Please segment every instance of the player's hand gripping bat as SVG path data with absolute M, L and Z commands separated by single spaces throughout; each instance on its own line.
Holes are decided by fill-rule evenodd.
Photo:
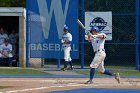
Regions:
M 85 27 L 79 19 L 77 19 L 77 24 L 78 22 L 79 26 L 86 30 L 87 33 L 88 31 L 88 33 L 85 34 L 85 39 L 88 40 L 88 39 L 89 31 L 87 30 L 86 29 Z M 91 38 L 96 38 L 98 36 L 96 35 L 91 35 L 91 34 L 89 35 L 93 37 Z

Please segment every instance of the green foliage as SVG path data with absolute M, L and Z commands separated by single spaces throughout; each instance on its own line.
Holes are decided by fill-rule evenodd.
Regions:
M 0 7 L 26 7 L 26 0 L 0 0 Z

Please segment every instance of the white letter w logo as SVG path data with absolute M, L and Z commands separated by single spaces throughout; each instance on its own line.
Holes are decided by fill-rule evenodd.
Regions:
M 62 0 L 51 0 L 50 12 L 47 5 L 47 0 L 37 0 L 39 8 L 41 21 L 42 22 L 42 26 L 45 40 L 46 39 L 48 39 L 50 27 L 52 15 L 53 11 L 54 12 L 56 23 L 58 34 L 59 35 L 59 39 L 61 38 L 63 31 L 63 29 L 65 22 L 67 14 L 69 3 L 70 0 L 66 0 L 65 8 L 64 10 L 64 14 L 63 11 L 61 1 Z

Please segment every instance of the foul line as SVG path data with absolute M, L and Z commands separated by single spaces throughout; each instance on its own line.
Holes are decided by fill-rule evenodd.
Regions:
M 24 89 L 20 90 L 10 91 L 0 92 L 1 93 L 12 93 L 21 92 L 30 91 L 39 90 L 51 88 L 58 88 L 67 87 L 80 86 L 89 86 L 84 84 L 83 84 L 69 83 L 69 85 L 62 85 L 64 86 L 61 85 L 57 86 L 59 85 L 55 86 L 45 87 L 34 88 Z M 47 91 L 46 90 L 46 92 L 47 92 Z
M 76 81 L 74 82 L 79 82 L 79 80 L 67 80 L 53 79 L 55 80 L 0 80 L 0 81 L 7 82 L 52 82 L 52 83 L 61 81 L 62 82 L 69 82 L 74 81 L 72 82 Z M 81 81 L 87 81 L 85 80 L 80 80 Z

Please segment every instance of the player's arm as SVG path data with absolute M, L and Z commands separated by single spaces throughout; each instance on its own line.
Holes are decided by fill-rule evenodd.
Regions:
M 63 43 L 65 44 L 69 44 L 72 43 L 68 40 L 67 40 Z
M 0 52 L 3 56 L 4 53 L 3 52 L 3 45 L 2 44 L 0 48 Z
M 91 42 L 91 40 L 98 37 L 97 35 L 94 35 L 90 33 L 88 35 L 88 41 Z
M 62 35 L 61 43 L 63 44 L 65 42 L 63 37 Z
M 97 38 L 104 39 L 106 38 L 106 35 L 102 34 L 98 34 L 97 37 Z
M 9 48 L 9 53 L 12 53 L 12 45 L 10 45 Z
M 64 44 L 70 44 L 72 41 L 72 36 L 73 35 L 69 34 L 68 40 L 65 40 Z
M 89 34 L 88 36 L 88 40 L 90 43 L 93 38 L 91 34 Z
M 105 39 L 106 37 L 106 35 L 104 34 L 98 34 L 94 35 L 91 35 L 90 38 L 96 38 Z

